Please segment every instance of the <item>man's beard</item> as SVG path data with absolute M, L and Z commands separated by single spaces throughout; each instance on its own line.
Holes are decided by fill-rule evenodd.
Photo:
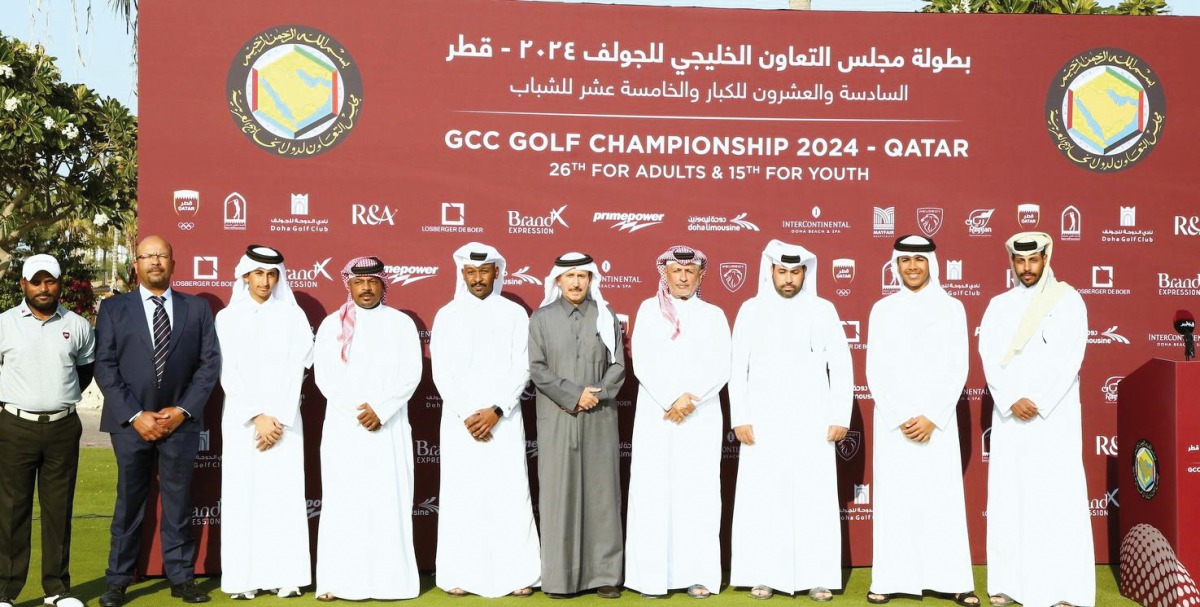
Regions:
M 57 309 L 59 302 L 59 298 L 53 296 L 47 303 L 41 304 L 32 298 L 26 297 L 25 299 L 27 306 L 44 314 L 51 314 Z

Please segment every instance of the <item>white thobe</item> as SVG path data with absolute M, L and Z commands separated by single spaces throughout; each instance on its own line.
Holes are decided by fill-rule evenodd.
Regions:
M 994 403 L 989 456 L 987 548 L 988 594 L 1004 593 L 1030 607 L 1043 607 L 1062 601 L 1077 605 L 1095 604 L 1095 560 L 1082 454 L 1081 408 L 1078 377 L 1088 336 L 1087 313 L 1082 299 L 1074 289 L 1065 294 L 1042 320 L 1036 332 L 1007 365 L 1001 363 L 1032 295 L 1032 290 L 1019 285 L 991 300 L 980 326 L 979 352 Z M 1024 396 L 1038 406 L 1038 414 L 1031 421 L 1021 421 L 1011 413 L 1011 406 Z
M 520 306 L 496 293 L 482 300 L 470 294 L 457 298 L 439 310 L 434 321 L 430 349 L 433 379 L 442 399 L 440 438 L 440 479 L 436 568 L 436 585 L 444 590 L 459 589 L 493 599 L 538 583 L 540 576 L 540 545 L 530 497 L 524 423 L 519 399 L 529 380 L 528 317 Z M 485 442 L 475 441 L 463 422 L 479 410 L 499 406 L 505 413 L 491 430 L 492 440 Z
M 693 296 L 687 300 L 673 299 L 682 333 L 674 340 L 670 338 L 673 328 L 662 315 L 656 297 L 645 300 L 638 310 L 632 340 L 632 353 L 640 385 L 634 422 L 627 519 L 625 586 L 646 594 L 665 594 L 668 590 L 700 584 L 715 592 L 720 588 L 721 574 L 719 531 L 721 511 L 720 468 L 723 423 L 719 393 L 729 378 L 730 332 L 723 310 Z M 695 411 L 679 425 L 663 418 L 676 399 L 688 392 L 698 397 Z
M 937 286 L 930 284 L 917 293 L 904 289 L 877 302 L 870 313 L 866 376 L 875 403 L 873 430 L 873 558 L 871 592 L 886 594 L 899 593 L 920 595 L 924 588 L 953 594 L 974 589 L 967 529 L 957 408 L 968 373 L 969 357 L 966 317 L 963 305 Z M 905 437 L 900 426 L 916 416 L 924 416 L 935 425 L 927 442 L 915 442 Z
M 221 385 L 223 390 L 221 496 L 222 531 L 221 554 L 222 571 L 221 590 L 233 594 L 273 588 L 303 587 L 312 583 L 305 487 L 303 427 L 299 407 L 305 369 L 312 364 L 313 334 L 304 312 L 295 305 L 270 298 L 261 305 L 248 298 L 218 312 L 215 325 L 222 352 Z M 268 451 L 258 451 L 254 418 L 261 414 L 276 418 L 283 427 L 283 435 Z M 263 537 L 271 538 L 270 543 L 261 543 Z
M 731 427 L 751 425 L 756 444 L 741 446 L 732 527 L 730 585 L 735 586 L 766 586 L 785 593 L 814 588 L 841 589 L 841 528 L 838 496 L 835 443 L 827 440 L 829 425 L 849 427 L 853 402 L 853 365 L 842 324 L 832 303 L 809 295 L 784 299 L 772 291 L 743 303 L 734 326 L 730 387 Z
M 347 362 L 341 361 L 340 322 L 336 311 L 325 319 L 317 331 L 314 366 L 316 382 L 327 400 L 321 448 L 322 506 L 317 545 L 317 596 L 327 593 L 346 600 L 415 598 L 420 590 L 412 533 L 413 449 L 406 404 L 418 385 L 422 371 L 422 350 L 414 323 L 407 315 L 381 304 L 373 309 L 357 309 L 355 330 Z M 370 405 L 382 423 L 380 430 L 368 431 L 356 420 L 362 403 Z

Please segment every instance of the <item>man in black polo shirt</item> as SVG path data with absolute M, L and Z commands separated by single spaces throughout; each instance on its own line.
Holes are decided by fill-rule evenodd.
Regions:
M 74 409 L 92 378 L 95 340 L 89 321 L 59 305 L 62 287 L 60 264 L 51 255 L 39 254 L 25 260 L 20 283 L 25 295 L 23 302 L 0 315 L 0 463 L 0 569 L 0 607 L 12 607 L 22 590 L 29 569 L 33 490 L 36 478 L 42 512 L 42 583 L 46 604 L 61 607 L 84 607 L 80 600 L 70 595 L 69 562 L 72 512 L 77 473 L 82 425 Z

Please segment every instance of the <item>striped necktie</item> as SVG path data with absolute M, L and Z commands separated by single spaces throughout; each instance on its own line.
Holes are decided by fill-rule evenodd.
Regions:
M 151 299 L 156 306 L 153 317 L 154 359 L 157 383 L 161 386 L 167 356 L 171 330 L 170 320 L 164 308 L 165 296 L 152 296 Z

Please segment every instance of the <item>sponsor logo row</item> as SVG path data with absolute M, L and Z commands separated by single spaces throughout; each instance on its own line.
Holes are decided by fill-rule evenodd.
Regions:
M 330 231 L 330 218 L 311 209 L 309 193 L 292 193 L 289 214 L 267 217 L 269 231 L 323 233 Z M 504 212 L 505 226 L 509 234 L 554 234 L 556 229 L 569 229 L 568 204 L 539 211 L 509 210 Z M 809 217 L 781 219 L 779 227 L 790 234 L 841 234 L 851 229 L 853 221 L 844 217 L 831 217 L 817 204 L 809 210 Z M 1138 227 L 1136 206 L 1121 206 L 1116 221 L 1099 230 L 1101 242 L 1153 243 L 1156 230 Z M 605 224 L 619 232 L 631 233 L 666 223 L 667 213 L 601 210 L 591 213 L 591 224 Z M 433 216 L 419 229 L 424 232 L 484 233 L 485 227 L 468 222 L 468 205 L 464 202 L 441 202 L 435 223 Z M 686 217 L 688 232 L 759 232 L 761 222 L 743 212 L 731 215 L 691 215 Z M 350 225 L 374 227 L 393 226 L 404 222 L 399 207 L 381 203 L 355 202 L 349 207 Z M 239 192 L 231 192 L 222 201 L 222 224 L 225 230 L 245 230 L 250 224 L 250 201 Z M 179 219 L 177 226 L 183 231 L 194 230 L 201 207 L 201 194 L 194 190 L 176 190 L 173 197 L 173 207 Z M 959 224 L 969 236 L 992 237 L 997 208 L 979 208 L 969 212 Z M 1059 241 L 1080 241 L 1085 233 L 1083 212 L 1073 204 L 1059 212 Z M 913 219 L 918 229 L 930 238 L 942 231 L 947 221 L 945 208 L 919 206 Z M 894 237 L 896 232 L 896 206 L 875 206 L 872 211 L 872 235 L 883 238 Z M 1033 230 L 1042 224 L 1041 206 L 1035 202 L 1016 205 L 1016 229 Z M 1171 226 L 1173 236 L 1200 237 L 1200 215 L 1174 215 Z

